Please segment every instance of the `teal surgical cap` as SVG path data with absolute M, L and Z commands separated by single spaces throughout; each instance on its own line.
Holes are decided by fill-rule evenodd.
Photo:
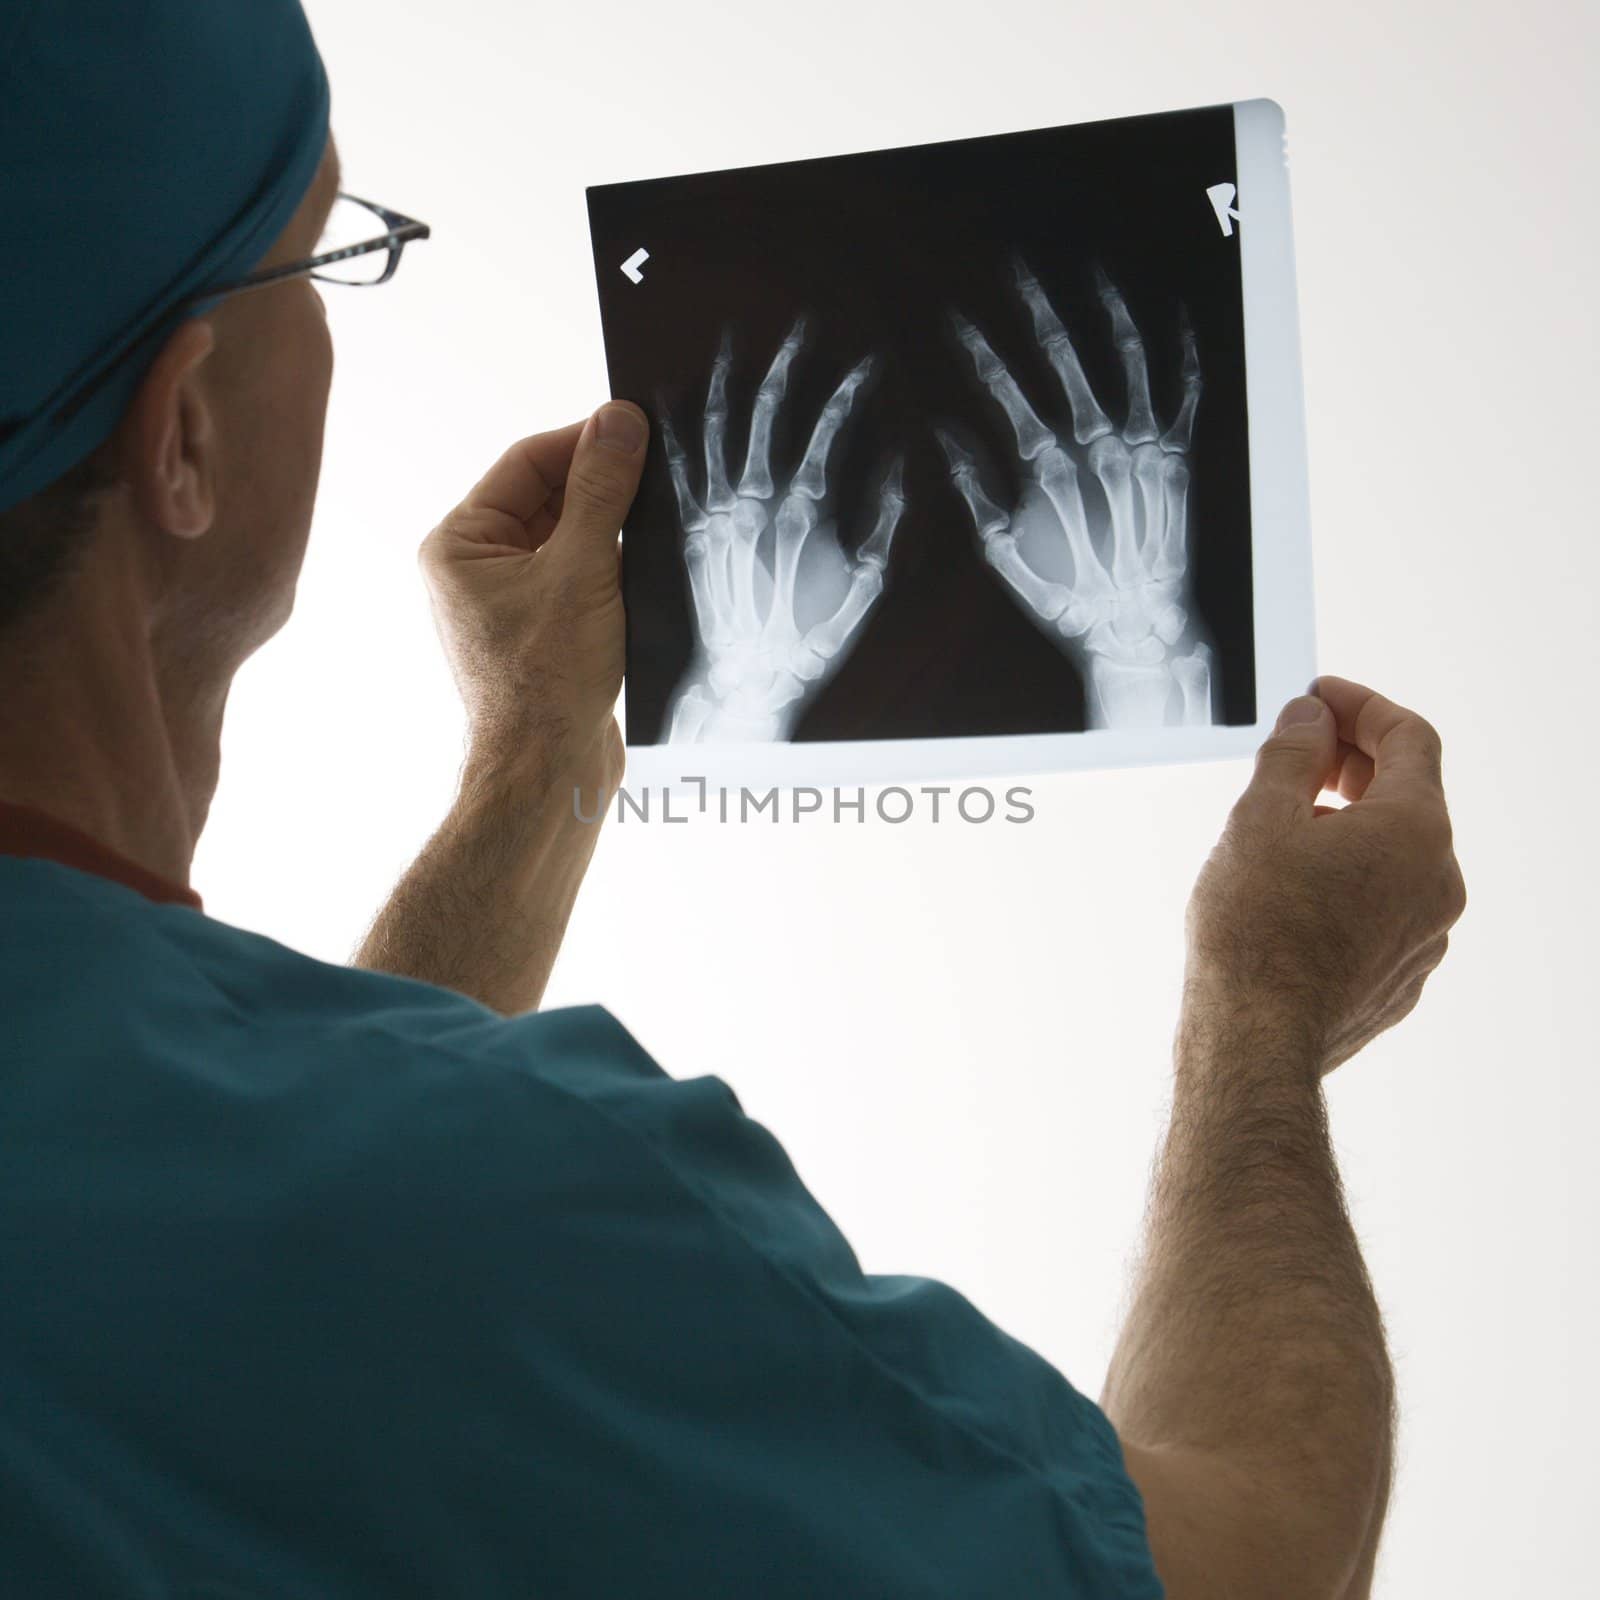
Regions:
M 311 187 L 327 142 L 330 103 L 326 75 L 299 0 L 0 0 L 0 512 L 52 483 L 110 437 L 164 340 L 178 324 L 214 302 L 187 298 L 250 272 L 267 255 Z

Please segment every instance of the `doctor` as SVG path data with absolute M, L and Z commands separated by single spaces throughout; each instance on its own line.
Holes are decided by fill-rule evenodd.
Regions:
M 716 1077 L 669 1077 L 603 1008 L 536 1011 L 596 833 L 572 818 L 571 788 L 616 790 L 623 758 L 612 710 L 623 667 L 616 534 L 641 477 L 647 424 L 628 402 L 511 446 L 421 547 L 422 566 L 472 731 L 455 803 L 375 921 L 353 966 L 329 966 L 206 916 L 189 868 L 218 777 L 220 727 L 233 674 L 288 618 L 311 521 L 333 354 L 319 286 L 392 269 L 426 230 L 398 213 L 345 198 L 324 72 L 297 0 L 19 0 L 0 17 L 0 1376 L 0 1574 L 16 1596 L 891 1596 L 1351 1600 L 1368 1592 L 1389 1486 L 1394 1388 L 1377 1307 L 1340 1197 L 1322 1079 L 1413 1006 L 1463 905 L 1432 727 L 1369 689 L 1332 677 L 1286 708 L 1192 895 L 1172 1112 L 1131 1309 L 1099 1405 L 940 1282 L 866 1275 L 771 1136 Z

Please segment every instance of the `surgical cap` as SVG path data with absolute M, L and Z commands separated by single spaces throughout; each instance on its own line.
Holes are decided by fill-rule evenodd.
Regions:
M 0 512 L 47 486 L 109 438 L 166 338 L 178 324 L 215 302 L 188 298 L 251 272 L 270 251 L 313 183 L 328 138 L 329 85 L 299 0 L 0 0 Z M 88 363 L 69 398 L 89 398 L 46 415 L 45 406 Z

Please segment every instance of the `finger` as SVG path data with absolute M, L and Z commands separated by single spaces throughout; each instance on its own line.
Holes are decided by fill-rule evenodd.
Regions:
M 1015 434 L 1019 456 L 1025 461 L 1030 461 L 1056 441 L 1053 432 L 1039 418 L 1023 395 L 1006 366 L 993 350 L 980 330 L 957 312 L 951 311 L 950 318 L 958 337 L 971 358 L 978 377 L 1005 412 Z
M 1099 296 L 1111 319 L 1113 335 L 1124 365 L 1128 411 L 1123 433 L 1124 442 L 1131 447 L 1157 440 L 1157 430 L 1151 402 L 1148 367 L 1143 341 L 1120 292 L 1105 271 L 1097 263 L 1095 275 Z
M 1016 285 L 1031 314 L 1036 334 L 1065 390 L 1074 421 L 1075 437 L 1079 444 L 1087 444 L 1113 431 L 1111 422 L 1096 400 L 1068 334 L 1030 269 L 1019 257 L 1012 262 Z
M 950 477 L 967 504 L 977 535 L 984 541 L 1008 528 L 1011 516 L 987 495 L 978 479 L 976 459 L 948 431 L 936 427 L 935 434 L 947 463 Z
M 823 664 L 832 663 L 856 633 L 881 594 L 884 582 L 883 569 L 873 562 L 863 562 L 854 568 L 850 587 L 833 616 L 809 629 L 802 642 L 802 649 Z M 813 674 L 802 669 L 801 675 L 809 678 Z
M 902 456 L 895 460 L 880 489 L 878 516 L 873 531 L 857 550 L 857 561 L 876 565 L 881 572 L 887 568 L 892 539 L 907 505 L 904 489 L 904 460 Z
M 1178 415 L 1159 443 L 1164 451 L 1184 454 L 1190 449 L 1196 412 L 1203 386 L 1195 334 L 1185 308 L 1181 315 L 1181 336 L 1183 353 L 1181 372 L 1183 395 Z
M 804 317 L 797 319 L 776 355 L 758 391 L 754 407 L 745 463 L 737 490 L 738 496 L 770 499 L 775 491 L 770 469 L 771 437 L 776 412 L 786 391 L 789 368 L 803 342 L 805 326 Z
M 725 439 L 728 416 L 727 379 L 732 359 L 731 329 L 725 329 L 713 367 L 705 416 L 704 442 L 706 465 L 706 506 L 709 513 L 731 510 L 735 498 L 727 477 L 725 455 Z
M 695 499 L 690 488 L 687 475 L 687 457 L 667 415 L 664 404 L 657 404 L 660 416 L 663 445 L 678 506 L 681 527 L 686 535 L 692 536 L 705 528 L 708 515 Z
M 645 459 L 648 425 L 641 408 L 626 402 L 612 402 L 600 408 L 582 428 L 567 473 L 562 515 L 548 542 L 551 553 L 561 552 L 569 559 L 612 581 L 616 574 L 615 548 L 619 530 L 637 491 Z
M 1341 740 L 1338 746 L 1339 765 L 1333 779 L 1330 780 L 1330 788 L 1348 802 L 1362 798 L 1374 775 L 1374 765 L 1370 757 L 1353 745 Z
M 1338 736 L 1372 761 L 1374 771 L 1363 790 L 1364 796 L 1422 790 L 1442 795 L 1442 745 L 1436 730 L 1420 715 L 1391 701 L 1366 686 L 1324 674 L 1313 683 L 1312 692 L 1328 704 L 1336 719 Z
M 509 447 L 440 526 L 440 531 L 472 542 L 528 550 L 536 548 L 548 535 L 549 527 L 541 527 L 535 537 L 531 526 L 562 492 L 578 439 L 587 422 L 580 421 L 562 428 L 522 439 Z
M 825 496 L 827 459 L 834 440 L 850 411 L 856 394 L 869 375 L 875 360 L 869 355 L 847 374 L 824 406 L 801 464 L 791 484 L 791 491 L 819 501 Z
M 1333 769 L 1337 744 L 1333 717 L 1323 700 L 1309 694 L 1290 701 L 1282 710 L 1273 731 L 1257 752 L 1255 770 L 1239 805 L 1287 820 L 1309 820 L 1314 814 L 1315 803 Z

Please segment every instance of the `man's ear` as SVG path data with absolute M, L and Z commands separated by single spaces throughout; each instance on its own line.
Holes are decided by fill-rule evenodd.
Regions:
M 212 396 L 205 381 L 204 366 L 215 345 L 215 332 L 207 319 L 185 321 L 168 339 L 140 386 L 124 419 L 120 454 L 122 470 L 139 511 L 151 524 L 176 537 L 197 538 L 212 527 L 216 509 L 216 431 Z

